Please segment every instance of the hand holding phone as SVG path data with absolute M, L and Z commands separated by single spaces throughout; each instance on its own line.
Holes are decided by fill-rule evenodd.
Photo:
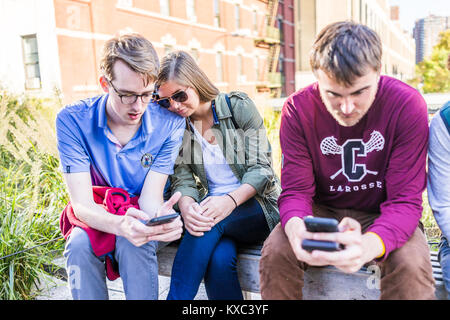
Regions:
M 324 218 L 308 216 L 303 219 L 306 227 L 307 231 L 312 232 L 339 232 L 338 226 L 339 222 L 335 219 L 331 218 Z M 302 248 L 305 250 L 310 252 L 314 250 L 329 251 L 337 251 L 343 249 L 342 245 L 336 242 L 305 239 L 302 242 Z

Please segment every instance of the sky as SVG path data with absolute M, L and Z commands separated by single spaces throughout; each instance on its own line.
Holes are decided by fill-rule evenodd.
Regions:
M 400 9 L 400 22 L 405 30 L 412 33 L 414 26 L 415 20 L 423 18 L 431 14 L 442 16 L 450 16 L 450 0 L 388 0 L 390 5 L 399 5 Z

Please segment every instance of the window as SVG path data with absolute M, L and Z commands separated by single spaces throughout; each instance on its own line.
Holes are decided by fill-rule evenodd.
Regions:
M 197 20 L 195 8 L 195 0 L 186 0 L 186 11 L 187 19 L 192 21 L 196 21 Z
M 363 9 L 363 5 L 362 0 L 359 0 L 359 23 L 362 23 Z
M 214 0 L 214 26 L 216 27 L 220 27 L 220 0 Z
M 198 63 L 199 57 L 199 50 L 196 48 L 191 48 L 190 53 L 194 60 Z
M 241 27 L 240 14 L 240 7 L 239 5 L 235 5 L 235 26 L 238 31 Z
M 281 54 L 279 55 L 278 64 L 278 69 L 281 74 L 284 74 L 284 58 L 283 54 Z
M 38 48 L 37 39 L 35 33 L 34 35 L 22 36 L 23 57 L 25 72 L 25 89 L 41 89 L 41 81 L 39 61 Z
M 259 80 L 259 60 L 258 56 L 255 56 L 254 61 L 255 74 L 255 78 L 258 83 Z
M 165 15 L 166 16 L 170 16 L 170 0 L 160 0 L 160 8 L 161 14 Z
M 257 12 L 255 9 L 252 14 L 253 14 L 253 32 L 256 34 L 258 30 L 258 23 L 257 16 Z
M 171 52 L 173 51 L 173 46 L 171 45 L 164 45 L 164 55 L 166 55 Z
M 216 67 L 217 77 L 216 81 L 219 82 L 223 82 L 223 56 L 222 52 L 217 52 L 216 57 Z
M 365 19 L 364 24 L 368 25 L 367 24 L 368 22 L 368 6 L 369 5 L 365 4 Z
M 397 76 L 398 72 L 398 67 L 396 65 L 392 65 L 392 74 L 395 76 Z
M 277 28 L 279 29 L 280 37 L 280 41 L 283 42 L 284 42 L 284 38 L 283 25 L 283 19 L 281 18 L 277 18 Z
M 241 82 L 243 78 L 244 73 L 243 70 L 243 58 L 242 54 L 238 54 L 237 57 L 237 62 L 238 78 L 238 82 Z

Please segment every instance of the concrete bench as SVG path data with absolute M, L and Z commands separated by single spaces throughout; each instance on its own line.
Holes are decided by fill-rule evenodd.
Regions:
M 370 266 L 352 274 L 346 274 L 334 267 L 329 266 L 327 267 L 309 267 L 305 273 L 305 282 L 303 293 L 305 300 L 378 300 L 380 294 L 378 278 L 376 273 L 376 268 Z M 261 245 L 254 246 L 239 247 L 237 266 L 240 283 L 245 297 L 249 297 L 245 292 L 260 293 L 259 282 L 259 262 L 261 255 Z M 159 271 L 160 275 L 166 276 L 170 277 L 172 265 L 177 249 L 177 244 L 170 244 L 163 247 L 158 251 Z M 436 286 L 436 299 L 446 299 L 446 292 L 443 283 L 442 273 L 436 252 L 431 251 L 430 254 Z

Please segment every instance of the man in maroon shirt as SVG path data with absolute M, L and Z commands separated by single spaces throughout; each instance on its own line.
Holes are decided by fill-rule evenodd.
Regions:
M 350 22 L 338 22 L 324 28 L 314 43 L 310 61 L 317 82 L 291 95 L 283 106 L 280 133 L 282 156 L 282 192 L 278 201 L 281 220 L 264 244 L 260 265 L 260 286 L 263 299 L 301 299 L 304 271 L 308 265 L 317 266 L 332 265 L 347 273 L 355 272 L 368 262 L 375 261 L 381 269 L 381 299 L 434 299 L 434 284 L 428 246 L 420 222 L 422 210 L 422 194 L 426 186 L 426 160 L 428 137 L 427 107 L 421 95 L 414 89 L 396 79 L 380 75 L 381 69 L 382 46 L 378 35 L 366 26 Z M 338 233 L 312 233 L 307 231 L 303 219 L 307 215 L 334 218 L 340 221 Z M 333 241 L 342 244 L 344 249 L 333 252 L 315 250 L 311 252 L 302 249 L 303 239 Z

